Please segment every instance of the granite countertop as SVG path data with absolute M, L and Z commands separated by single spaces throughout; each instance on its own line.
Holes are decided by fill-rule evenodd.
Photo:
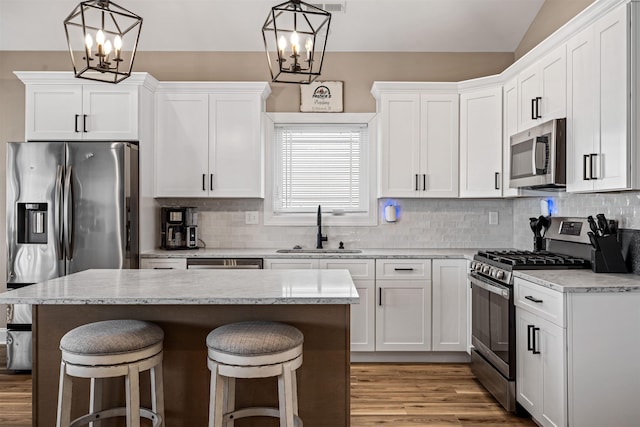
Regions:
M 514 276 L 557 291 L 566 293 L 589 292 L 640 292 L 640 275 L 632 274 L 613 274 L 595 273 L 588 269 L 561 269 L 559 270 L 526 270 L 514 271 Z
M 348 270 L 88 270 L 0 294 L 0 303 L 15 304 L 108 304 L 185 305 L 230 304 L 359 304 L 359 296 Z
M 341 253 L 331 247 L 330 252 L 313 253 L 301 252 L 278 253 L 276 249 L 237 249 L 213 248 L 211 249 L 177 250 L 165 250 L 159 249 L 145 252 L 141 254 L 141 258 L 259 258 L 274 259 L 297 258 L 343 258 L 347 259 L 378 258 L 400 259 L 405 258 L 462 258 L 470 260 L 478 252 L 479 248 L 454 248 L 440 249 L 436 248 L 426 249 L 363 249 L 357 253 Z

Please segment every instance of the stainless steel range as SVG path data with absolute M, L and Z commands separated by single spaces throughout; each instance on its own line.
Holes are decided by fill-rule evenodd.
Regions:
M 505 251 L 493 250 L 477 252 L 472 262 L 469 277 L 472 287 L 472 342 L 473 346 L 471 368 L 478 379 L 508 411 L 516 410 L 515 398 L 516 362 L 515 345 L 515 310 L 513 290 L 513 270 L 589 268 L 594 245 L 591 240 L 590 224 L 586 218 L 576 218 L 556 217 L 547 222 L 548 227 L 544 235 L 546 250 L 532 251 L 509 250 Z

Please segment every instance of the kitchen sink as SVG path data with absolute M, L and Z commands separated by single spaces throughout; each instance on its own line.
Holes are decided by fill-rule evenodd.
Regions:
M 352 254 L 361 253 L 363 250 L 355 249 L 280 249 L 275 251 L 278 253 L 301 254 L 311 253 L 326 254 Z

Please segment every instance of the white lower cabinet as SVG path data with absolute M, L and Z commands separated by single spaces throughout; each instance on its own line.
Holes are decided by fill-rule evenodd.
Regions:
M 518 402 L 543 426 L 565 426 L 567 417 L 566 368 L 565 364 L 566 356 L 565 344 L 566 340 L 565 334 L 566 330 L 518 307 L 516 317 L 517 367 L 516 382 Z
M 467 340 L 468 308 L 467 261 L 460 259 L 433 259 L 432 264 L 432 351 L 467 351 L 468 344 Z
M 431 351 L 431 260 L 401 260 L 376 260 L 376 338 L 375 351 Z
M 264 259 L 264 269 L 314 269 L 320 268 L 318 266 L 318 259 Z

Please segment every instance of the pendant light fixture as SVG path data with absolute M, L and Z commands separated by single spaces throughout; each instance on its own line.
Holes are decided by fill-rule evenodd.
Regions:
M 291 0 L 273 7 L 262 29 L 264 43 L 270 70 L 273 82 L 308 84 L 317 79 L 320 75 L 322 67 L 331 18 L 331 14 L 317 7 L 298 0 Z
M 107 0 L 90 0 L 81 2 L 71 13 L 64 22 L 66 37 L 76 77 L 104 82 L 117 83 L 130 76 L 135 56 L 142 23 L 142 18 L 114 3 Z

